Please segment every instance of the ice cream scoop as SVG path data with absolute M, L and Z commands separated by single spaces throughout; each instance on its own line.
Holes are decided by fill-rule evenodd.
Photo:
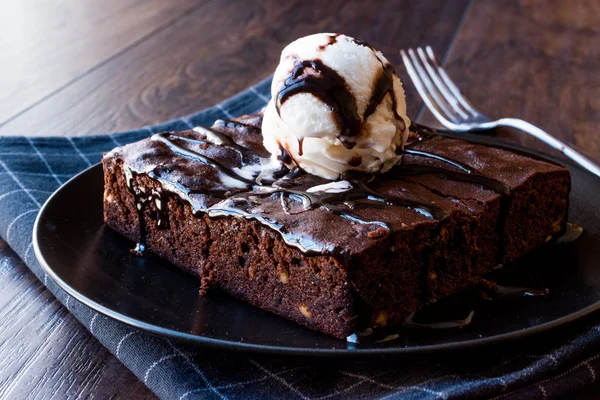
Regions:
M 272 99 L 265 109 L 262 129 L 265 149 L 291 167 L 299 167 L 307 172 L 327 179 L 336 180 L 349 169 L 369 173 L 385 172 L 398 163 L 401 151 L 407 139 L 410 121 L 406 115 L 406 105 L 403 87 L 392 66 L 382 54 L 366 43 L 342 34 L 321 33 L 301 38 L 288 45 L 282 52 L 280 62 L 275 72 L 271 88 Z

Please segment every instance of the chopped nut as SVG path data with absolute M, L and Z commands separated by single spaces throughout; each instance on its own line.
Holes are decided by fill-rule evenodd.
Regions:
M 387 313 L 386 313 L 382 311 L 378 313 L 376 318 L 375 320 L 375 324 L 379 326 L 385 326 L 387 323 L 388 317 Z
M 555 221 L 552 226 L 552 229 L 554 233 L 561 231 L 563 228 L 564 227 L 561 220 L 557 220 L 559 221 Z
M 442 240 L 447 240 L 449 236 L 449 233 L 447 229 L 446 228 L 442 228 L 440 231 L 439 236 L 440 236 Z
M 376 229 L 376 230 L 368 232 L 368 237 L 372 239 L 376 239 L 384 237 L 388 232 L 388 230 L 382 227 L 380 227 Z
M 436 280 L 437 278 L 437 273 L 435 272 L 431 272 L 430 274 L 429 272 L 428 278 L 431 280 Z
M 108 194 L 105 199 L 105 201 L 111 203 L 113 202 L 113 198 L 112 194 Z
M 280 271 L 278 275 L 278 278 L 281 283 L 286 284 L 287 284 L 289 280 L 289 276 L 287 272 L 285 271 Z
M 255 274 L 254 276 L 254 271 L 252 267 L 249 267 L 248 270 L 248 275 L 251 279 L 254 278 Z
M 311 313 L 306 305 L 300 305 L 299 307 L 299 311 L 307 318 L 311 318 Z

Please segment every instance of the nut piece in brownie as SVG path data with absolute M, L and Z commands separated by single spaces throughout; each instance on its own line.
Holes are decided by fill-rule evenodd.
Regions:
M 334 182 L 274 163 L 262 145 L 261 114 L 230 121 L 218 121 L 210 128 L 157 134 L 147 139 L 115 149 L 103 157 L 105 177 L 105 222 L 112 228 L 161 257 L 201 277 L 201 291 L 219 290 L 313 329 L 342 338 L 365 326 L 397 325 L 428 300 L 459 292 L 500 263 L 511 261 L 539 247 L 565 228 L 570 176 L 565 168 L 552 162 L 508 150 L 440 136 L 416 128 L 405 148 L 401 164 L 375 177 L 349 173 Z

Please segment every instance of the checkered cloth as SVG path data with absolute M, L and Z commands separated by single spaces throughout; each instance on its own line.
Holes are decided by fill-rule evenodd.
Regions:
M 595 381 L 600 371 L 600 329 L 593 317 L 533 341 L 480 351 L 476 354 L 465 353 L 406 360 L 382 359 L 358 362 L 260 356 L 255 354 L 216 352 L 209 349 L 186 347 L 165 339 L 154 337 L 97 313 L 66 294 L 42 270 L 32 250 L 32 229 L 38 210 L 51 193 L 73 175 L 101 160 L 102 153 L 116 146 L 138 140 L 158 131 L 187 129 L 199 125 L 210 125 L 215 120 L 253 112 L 265 105 L 269 97 L 270 80 L 265 80 L 223 103 L 194 115 L 157 126 L 146 127 L 136 131 L 99 136 L 42 138 L 0 137 L 0 234 L 62 303 L 92 334 L 157 395 L 166 399 L 243 398 L 262 399 L 279 398 L 320 399 L 397 398 L 420 399 L 476 398 L 497 396 L 501 398 L 548 398 L 572 391 Z

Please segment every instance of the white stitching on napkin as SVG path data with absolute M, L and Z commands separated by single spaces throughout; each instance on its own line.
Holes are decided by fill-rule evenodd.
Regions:
M 89 332 L 93 334 L 94 334 L 93 330 L 93 326 L 99 314 L 100 313 L 95 313 L 91 321 L 90 320 L 89 328 Z
M 88 158 L 86 157 L 76 145 L 71 137 L 66 137 L 69 142 L 76 151 L 79 156 L 86 162 L 88 166 L 90 166 L 92 165 Z
M 121 338 L 117 345 L 116 349 L 115 354 L 118 359 L 119 356 L 121 347 L 124 341 L 138 331 L 136 330 L 132 330 Z
M 149 368 L 146 371 L 144 375 L 144 379 L 143 380 L 145 384 L 147 384 L 148 378 L 151 371 L 160 363 L 178 356 L 179 355 L 174 353 L 163 357 L 151 364 Z
M 108 134 L 108 136 L 113 142 L 116 146 L 121 146 L 121 143 L 115 138 L 113 134 Z
M 228 398 L 217 390 L 207 378 L 200 368 L 186 355 L 180 350 L 170 341 L 166 339 L 166 343 L 168 343 L 188 364 L 198 375 L 204 382 L 213 393 L 222 399 L 225 400 Z
M 359 374 L 352 373 L 344 371 L 340 371 L 340 373 L 349 376 L 361 379 L 374 384 L 381 387 L 392 390 L 400 390 L 400 392 L 394 392 L 387 396 L 382 397 L 380 400 L 384 399 L 388 397 L 394 396 L 401 392 L 405 391 L 414 390 L 419 390 L 431 394 L 435 395 L 441 399 L 446 399 L 447 395 L 441 392 L 415 385 L 407 386 L 395 386 L 382 383 L 375 380 L 367 376 Z
M 285 379 L 270 371 L 254 360 L 250 359 L 249 361 L 259 369 L 270 377 L 281 383 L 301 398 L 305 400 L 309 400 L 311 399 L 302 393 L 295 387 L 285 380 Z
M 591 376 L 593 381 L 596 381 L 596 373 L 594 369 L 588 362 L 588 360 L 587 360 L 582 363 L 582 364 L 586 366 L 590 372 Z
M 35 189 L 17 189 L 7 192 L 6 192 L 0 195 L 0 200 L 1 200 L 10 195 L 23 192 L 39 192 L 44 193 L 51 194 L 54 192 L 52 191 L 43 190 Z
M 0 166 L 2 166 L 6 171 L 6 172 L 21 189 L 25 191 L 35 204 L 41 209 L 41 205 L 30 192 L 27 191 L 27 189 L 14 174 L 6 165 L 3 161 L 0 160 Z
M 540 391 L 541 392 L 544 399 L 548 397 L 547 394 L 547 393 L 545 389 L 542 385 L 543 384 L 538 384 L 537 386 Z
M 18 220 L 24 216 L 35 212 L 37 213 L 39 210 L 39 208 L 35 208 L 37 209 L 32 209 L 24 212 L 15 217 L 8 226 L 6 234 L 6 240 L 9 241 L 9 236 L 11 229 L 13 226 L 17 221 Z
M 259 92 L 253 87 L 252 87 L 249 89 L 261 99 L 267 103 L 271 100 Z
M 534 386 L 538 387 L 544 383 L 560 379 L 570 374 L 585 365 L 588 369 L 592 371 L 593 369 L 589 364 L 589 362 L 600 358 L 600 353 L 590 357 L 560 374 L 551 377 L 543 380 L 534 384 L 529 385 L 525 387 L 497 396 L 489 400 L 495 400 L 503 398 L 525 390 Z M 595 379 L 596 375 L 594 371 L 594 373 L 591 377 Z
M 225 109 L 221 104 L 217 104 L 216 107 L 224 113 L 228 118 L 232 119 L 234 118 L 232 114 Z
M 55 173 L 54 172 L 49 164 L 45 158 L 37 148 L 34 144 L 29 137 L 25 137 L 25 138 L 36 153 L 42 160 L 45 165 L 51 174 L 60 186 L 62 183 Z
M 266 375 L 259 378 L 245 381 L 241 381 L 229 384 L 221 385 L 213 387 L 216 389 L 225 389 L 252 384 L 264 381 L 270 379 L 270 377 Z M 193 389 L 186 392 L 181 395 L 178 400 L 182 400 L 191 394 L 204 391 L 210 390 L 210 388 L 196 388 L 198 389 Z M 294 367 L 296 368 L 285 369 L 275 374 L 280 375 L 286 373 L 294 372 L 301 369 L 306 367 Z M 323 399 L 330 396 L 328 395 L 318 399 Z

